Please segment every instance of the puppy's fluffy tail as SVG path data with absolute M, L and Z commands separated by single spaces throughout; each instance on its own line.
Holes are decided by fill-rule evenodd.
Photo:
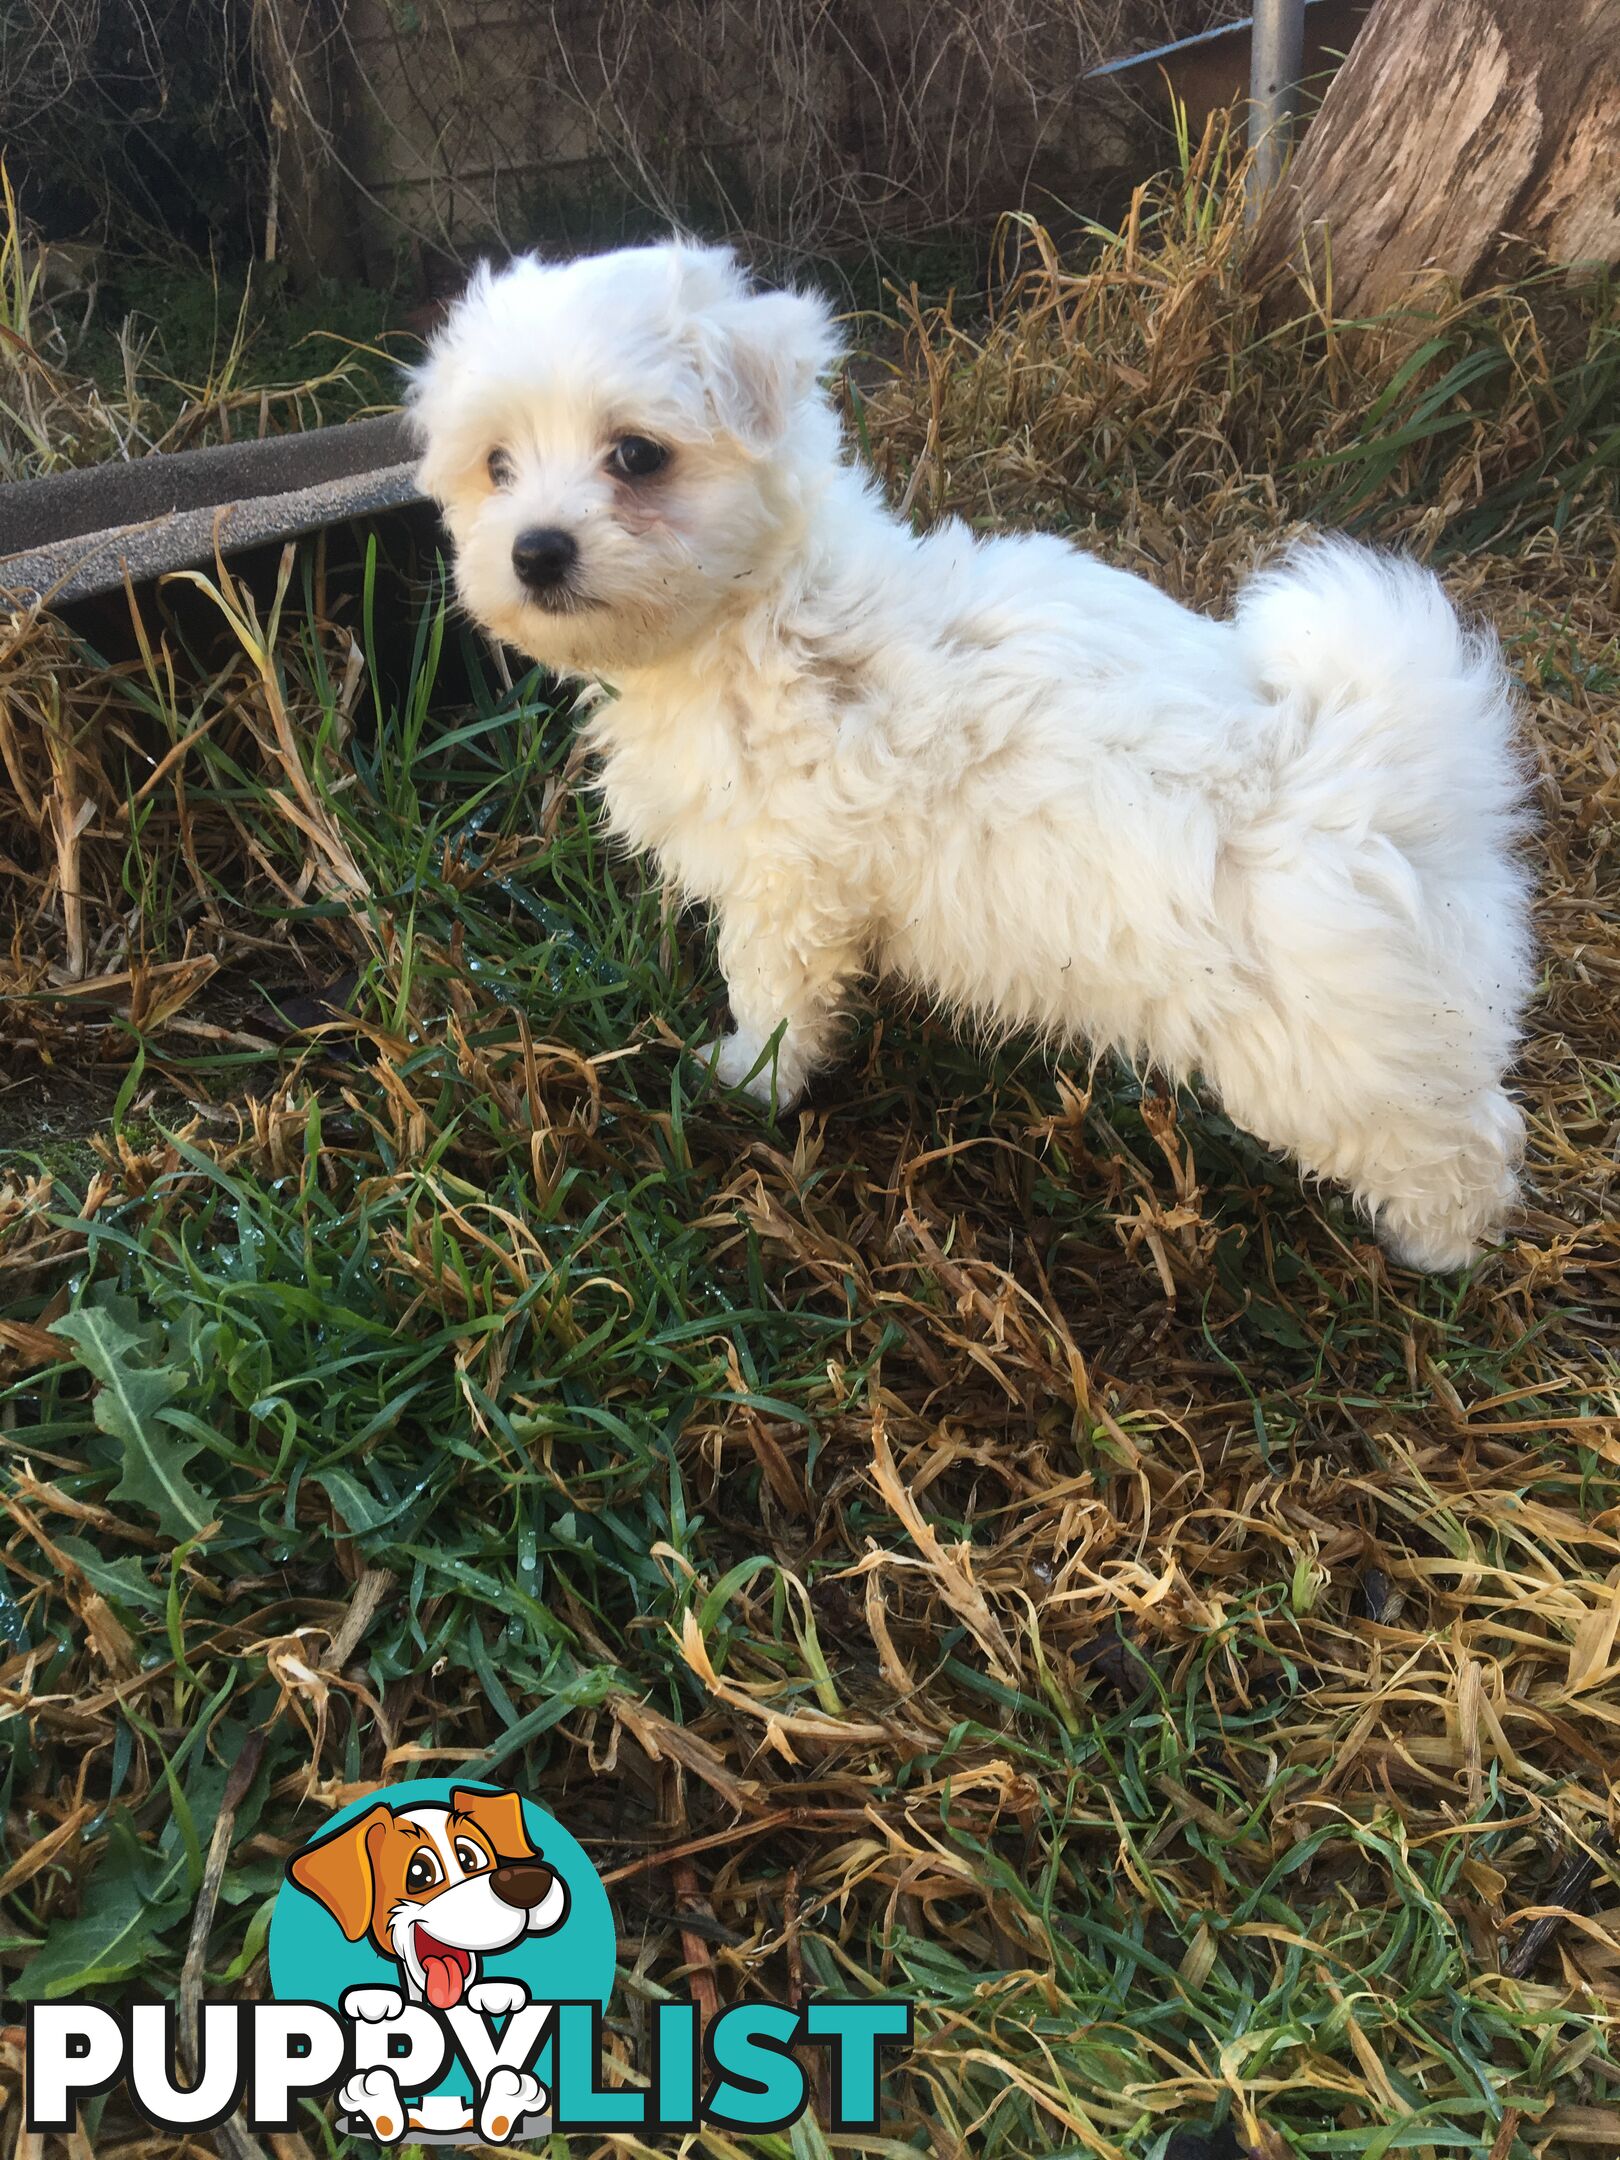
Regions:
M 1265 695 L 1290 707 L 1296 730 L 1288 782 L 1296 813 L 1311 799 L 1312 822 L 1390 842 L 1419 872 L 1464 869 L 1472 857 L 1508 869 L 1527 820 L 1527 773 L 1519 750 L 1514 694 L 1493 633 L 1465 628 L 1438 580 L 1420 565 L 1334 538 L 1302 545 L 1251 581 L 1241 594 L 1235 622 L 1253 677 Z
M 1435 577 L 1420 567 L 1335 540 L 1301 549 L 1252 582 L 1241 598 L 1235 627 L 1262 710 L 1272 772 L 1268 808 L 1239 846 L 1249 865 L 1250 922 L 1283 1008 L 1294 1016 L 1289 1044 L 1307 1039 L 1314 1059 L 1266 1107 L 1304 1159 L 1350 1182 L 1399 1256 L 1420 1267 L 1454 1267 L 1497 1230 L 1512 1203 L 1523 1119 L 1502 1086 L 1532 979 L 1527 878 L 1517 844 L 1526 823 L 1526 775 L 1517 742 L 1514 696 L 1493 635 L 1464 628 Z

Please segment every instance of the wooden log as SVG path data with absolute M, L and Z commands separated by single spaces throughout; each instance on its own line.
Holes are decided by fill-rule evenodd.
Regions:
M 1562 264 L 1611 265 L 1620 257 L 1620 0 L 1379 0 L 1332 83 L 1288 174 L 1263 212 L 1249 260 L 1252 277 L 1268 279 L 1285 260 L 1308 261 L 1319 284 L 1331 263 L 1333 305 L 1340 318 L 1368 315 L 1400 302 L 1426 273 L 1440 272 L 1466 286 L 1538 253 Z

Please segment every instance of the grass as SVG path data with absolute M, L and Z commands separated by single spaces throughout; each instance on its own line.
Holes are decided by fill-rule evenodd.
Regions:
M 1294 290 L 1281 317 L 1242 287 L 1239 201 L 1213 135 L 1083 265 L 1058 261 L 1030 229 L 988 327 L 917 311 L 906 364 L 853 414 L 876 464 L 917 510 L 1056 525 L 1211 606 L 1278 534 L 1321 510 L 1426 551 L 1509 641 L 1541 770 L 1544 979 L 1520 1073 L 1534 1131 L 1523 1226 L 1465 1281 L 1393 1272 L 1350 1216 L 1195 1099 L 1012 1045 L 989 1053 L 880 1000 L 807 1110 L 777 1124 L 703 1080 L 681 1049 L 712 1034 L 721 992 L 706 938 L 604 847 L 558 706 L 533 676 L 509 686 L 432 590 L 289 555 L 277 590 L 184 586 L 115 654 L 30 617 L 0 644 L 0 857 L 10 1090 L 32 1102 L 76 1081 L 49 1156 L 17 1134 L 0 1171 L 6 1785 L 0 1947 L 8 1994 L 255 1989 L 280 1864 L 334 1806 L 388 1775 L 498 1769 L 554 1808 L 608 1876 L 622 1934 L 613 2044 L 631 2049 L 660 1990 L 906 1989 L 922 2007 L 881 2153 L 1149 2160 L 1234 2149 L 1281 2155 L 1578 2157 L 1620 2148 L 1613 1811 L 1620 1435 L 1616 1421 L 1617 641 L 1612 297 L 1547 285 L 1359 328 Z M 153 2149 L 112 2099 L 91 2109 L 81 2150 L 118 2160 Z M 312 2114 L 277 2160 L 334 2149 Z M 811 2160 L 827 2146 L 808 2130 L 759 2149 Z M 0 2061 L 16 2121 L 16 2032 Z
M 235 278 L 182 264 L 97 264 L 76 289 L 55 293 L 49 273 L 52 249 L 35 241 L 0 157 L 0 485 L 88 464 L 333 423 L 398 402 L 399 364 L 418 349 L 417 339 L 388 328 L 398 302 L 393 293 L 328 290 L 302 298 L 286 288 L 275 265 Z

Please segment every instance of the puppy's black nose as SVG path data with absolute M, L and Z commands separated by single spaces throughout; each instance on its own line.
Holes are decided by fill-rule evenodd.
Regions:
M 551 1869 L 539 1863 L 499 1861 L 491 1874 L 491 1888 L 498 1899 L 515 1908 L 529 1909 L 540 1904 L 549 1890 L 552 1880 Z
M 514 568 L 521 582 L 532 590 L 540 591 L 557 586 L 566 578 L 578 558 L 577 543 L 569 533 L 559 528 L 534 528 L 520 532 L 513 544 L 512 557 Z

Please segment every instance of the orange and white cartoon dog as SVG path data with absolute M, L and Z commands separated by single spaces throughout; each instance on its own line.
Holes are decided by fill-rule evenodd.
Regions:
M 529 1839 L 518 1794 L 456 1788 L 444 1804 L 420 1804 L 397 1811 L 382 1802 L 293 1858 L 289 1878 L 326 1908 L 352 1943 L 366 1937 L 398 1967 L 402 1987 L 370 1986 L 346 1990 L 341 2006 L 346 2017 L 374 2023 L 396 2022 L 411 2003 L 448 2013 L 463 2005 L 484 2017 L 507 2017 L 529 2003 L 528 1991 L 519 1980 L 480 1978 L 482 1958 L 510 1949 L 526 1935 L 553 1933 L 567 1917 L 570 1895 L 560 1875 L 546 1865 Z M 380 2139 L 391 2143 L 408 2131 L 471 2128 L 471 2109 L 456 2124 L 444 2119 L 444 2105 L 431 2099 L 408 2109 L 393 2071 L 375 2066 L 352 2075 L 338 2094 L 340 2106 L 365 2118 Z M 494 2070 L 480 2098 L 478 2130 L 485 2139 L 503 2141 L 548 2100 L 543 2086 L 532 2074 L 503 2067 Z

